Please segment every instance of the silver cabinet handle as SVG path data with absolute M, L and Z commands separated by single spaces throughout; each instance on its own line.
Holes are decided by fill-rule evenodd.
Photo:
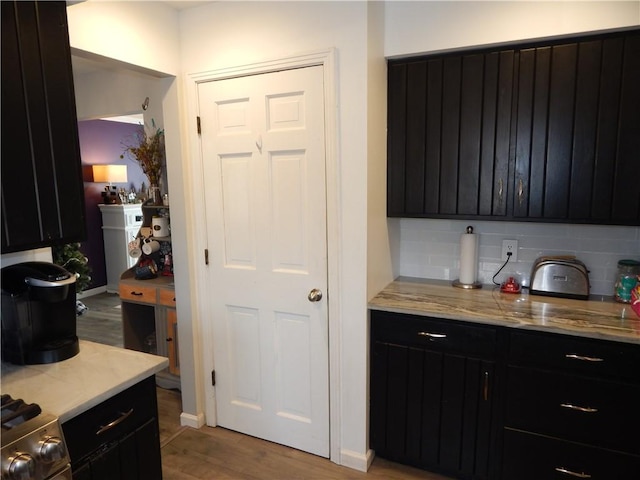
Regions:
M 518 197 L 519 205 L 522 205 L 524 189 L 523 180 L 521 179 L 519 179 L 518 186 Z
M 604 359 L 596 357 L 580 356 L 582 355 L 572 354 L 566 354 L 565 357 L 569 359 L 584 361 L 593 362 L 602 362 L 605 360 Z
M 418 332 L 418 335 L 427 337 L 431 339 L 438 339 L 445 338 L 448 336 L 445 334 L 434 333 L 426 332 Z
M 499 203 L 502 203 L 503 195 L 503 180 L 504 179 L 500 178 L 498 183 L 499 185 L 498 197 Z
M 322 298 L 322 292 L 318 289 L 314 288 L 309 292 L 308 296 L 308 300 L 311 302 L 317 302 L 321 300 Z
M 574 472 L 565 468 L 561 467 L 556 467 L 555 470 L 560 473 L 566 474 L 574 477 L 581 478 L 591 478 L 591 475 L 583 472 L 582 473 Z
M 573 410 L 575 410 L 587 413 L 594 413 L 599 412 L 597 408 L 586 407 L 582 407 L 571 404 L 565 403 L 563 403 L 559 405 L 561 406 L 561 407 Z
M 128 411 L 120 414 L 120 416 L 116 419 L 106 425 L 100 427 L 98 431 L 97 430 L 96 435 L 99 435 L 109 430 L 122 422 L 128 418 L 133 412 L 133 408 L 132 408 Z

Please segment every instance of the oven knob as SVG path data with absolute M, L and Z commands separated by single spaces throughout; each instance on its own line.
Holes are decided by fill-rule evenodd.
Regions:
M 39 443 L 39 458 L 46 463 L 52 463 L 61 459 L 66 455 L 65 445 L 61 438 L 53 436 L 45 436 Z
M 9 458 L 9 466 L 6 468 L 7 478 L 11 480 L 29 480 L 34 478 L 36 470 L 36 461 L 29 454 L 21 452 L 15 452 L 15 455 Z

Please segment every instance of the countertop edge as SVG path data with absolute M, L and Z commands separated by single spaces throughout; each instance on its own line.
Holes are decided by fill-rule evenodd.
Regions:
M 61 423 L 68 421 L 98 405 L 104 401 L 122 392 L 143 380 L 162 370 L 168 366 L 168 359 L 156 367 L 150 368 L 136 375 L 117 385 L 115 385 L 107 391 L 100 395 L 98 395 L 58 415 Z
M 613 301 L 560 299 L 552 297 L 531 296 L 527 293 L 516 295 L 500 293 L 491 286 L 473 291 L 455 289 L 447 281 L 399 277 L 384 288 L 368 302 L 368 310 L 414 315 L 517 329 L 560 334 L 640 345 L 640 320 L 628 305 Z M 592 319 L 601 317 L 603 321 L 595 323 Z

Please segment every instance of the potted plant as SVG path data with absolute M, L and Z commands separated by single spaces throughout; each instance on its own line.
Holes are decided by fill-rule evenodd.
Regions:
M 153 204 L 158 205 L 162 205 L 162 198 L 160 190 L 160 182 L 162 177 L 162 173 L 164 152 L 164 130 L 156 127 L 152 119 L 152 125 L 156 132 L 149 135 L 145 128 L 141 128 L 139 133 L 135 137 L 136 140 L 133 145 L 125 144 L 125 150 L 121 157 L 122 159 L 126 153 L 133 157 L 138 163 L 149 180 L 149 197 Z

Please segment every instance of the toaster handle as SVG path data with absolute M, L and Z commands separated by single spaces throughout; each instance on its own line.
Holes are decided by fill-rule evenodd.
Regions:
M 593 362 L 602 362 L 605 360 L 604 359 L 596 357 L 580 356 L 582 355 L 572 354 L 566 354 L 565 357 L 569 359 L 584 361 Z

